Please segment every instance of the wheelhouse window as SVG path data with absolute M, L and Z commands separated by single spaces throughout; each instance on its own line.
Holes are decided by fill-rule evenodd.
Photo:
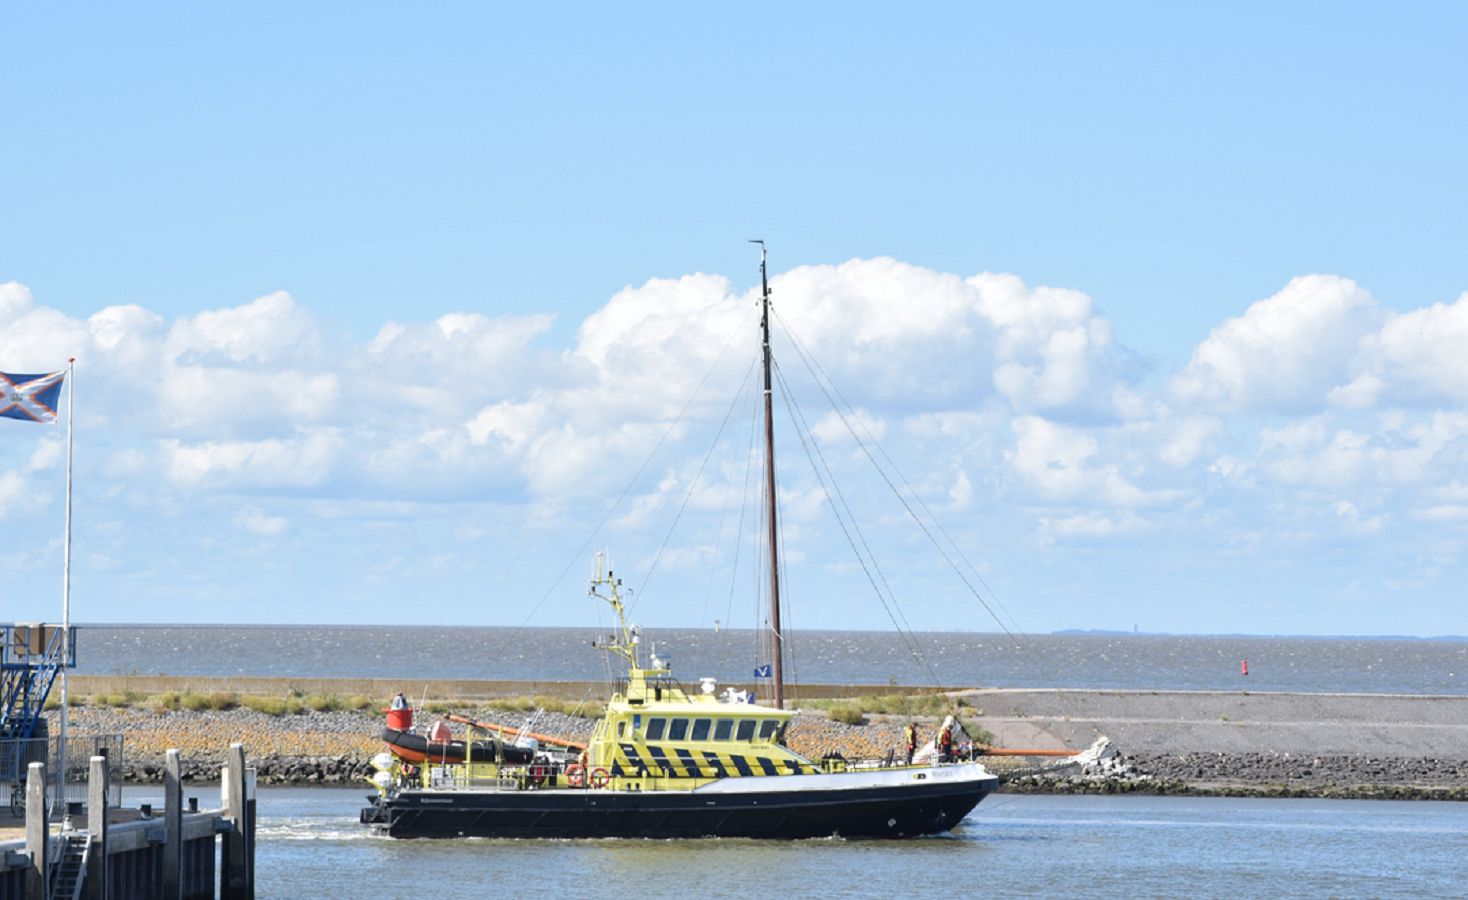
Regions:
M 712 720 L 704 718 L 694 720 L 692 728 L 691 740 L 696 741 L 707 741 L 709 734 Z
M 737 731 L 737 740 L 742 741 L 750 741 L 754 735 L 757 723 L 755 719 L 742 719 L 738 722 Z
M 617 734 L 618 738 L 624 737 L 626 728 L 626 721 L 619 721 L 617 724 Z
M 664 735 L 667 720 L 661 717 L 649 718 L 646 730 L 646 739 L 651 741 L 654 740 L 661 740 Z
M 686 738 L 689 723 L 687 719 L 671 719 L 668 735 L 668 740 L 681 741 Z
M 717 720 L 714 735 L 714 739 L 718 741 L 726 741 L 730 739 L 733 731 L 733 720 L 725 718 Z
M 760 726 L 759 735 L 762 740 L 769 740 L 775 733 L 779 724 L 778 720 L 770 719 L 766 719 L 761 722 Z

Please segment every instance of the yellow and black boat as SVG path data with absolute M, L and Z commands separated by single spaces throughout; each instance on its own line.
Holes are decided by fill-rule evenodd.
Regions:
M 977 762 L 919 764 L 852 763 L 838 758 L 810 761 L 783 744 L 783 735 L 794 712 L 750 702 L 744 693 L 727 689 L 721 695 L 712 679 L 703 679 L 697 693 L 684 691 L 661 660 L 643 667 L 636 629 L 626 624 L 616 579 L 598 571 L 590 592 L 608 601 L 615 613 L 619 632 L 605 647 L 628 663 L 627 679 L 611 700 L 588 745 L 538 751 L 530 762 L 503 752 L 438 763 L 399 756 L 379 762 L 378 793 L 361 813 L 361 821 L 392 837 L 610 837 L 669 838 L 714 836 L 762 838 L 855 837 L 903 837 L 949 831 L 998 785 L 998 779 Z
M 617 580 L 598 562 L 591 593 L 611 604 L 619 631 L 605 647 L 627 663 L 628 675 L 611 700 L 588 745 L 537 751 L 528 763 L 500 742 L 455 741 L 439 735 L 439 745 L 453 749 L 434 759 L 431 734 L 422 752 L 398 731 L 387 740 L 392 753 L 379 755 L 375 795 L 360 820 L 394 837 L 622 837 L 661 838 L 716 836 L 769 838 L 913 836 L 950 830 L 998 785 L 998 779 L 976 761 L 894 765 L 887 761 L 855 763 L 836 757 L 811 762 L 785 745 L 784 732 L 794 713 L 784 708 L 769 342 L 769 291 L 762 241 L 761 258 L 767 554 L 769 581 L 772 706 L 758 705 L 743 693 L 727 689 L 721 696 L 713 679 L 702 679 L 699 691 L 687 693 L 655 655 L 643 666 L 636 629 L 626 624 Z

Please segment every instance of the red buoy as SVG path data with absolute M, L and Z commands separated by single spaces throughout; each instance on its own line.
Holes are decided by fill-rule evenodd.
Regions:
M 1247 659 L 1241 659 L 1241 675 L 1245 676 L 1249 675 Z

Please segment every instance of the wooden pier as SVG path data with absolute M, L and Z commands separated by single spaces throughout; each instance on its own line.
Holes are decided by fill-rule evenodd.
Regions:
M 125 900 L 136 897 L 241 900 L 254 897 L 254 854 L 256 810 L 254 770 L 246 767 L 242 744 L 231 745 L 221 776 L 221 807 L 200 811 L 192 798 L 185 809 L 178 750 L 168 750 L 162 811 L 107 807 L 108 761 L 103 755 L 90 758 L 88 798 L 83 815 L 69 814 L 56 830 L 48 823 L 45 790 L 45 763 L 30 763 L 27 773 L 25 839 L 0 843 L 0 900 Z

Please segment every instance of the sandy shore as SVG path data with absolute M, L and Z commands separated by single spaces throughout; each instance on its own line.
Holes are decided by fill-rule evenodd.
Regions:
M 1468 799 L 1468 698 L 1373 695 L 1044 690 L 980 690 L 962 692 L 967 721 L 994 734 L 997 746 L 1047 749 L 1084 748 L 1104 734 L 1118 753 L 1102 766 L 1083 773 L 1073 769 L 1058 776 L 1023 777 L 1035 760 L 993 760 L 993 766 L 1011 776 L 1010 790 L 1092 790 L 1330 796 L 1423 796 Z M 379 749 L 380 713 L 338 712 L 274 716 L 243 709 L 199 712 L 85 708 L 72 712 L 73 733 L 124 732 L 130 778 L 150 781 L 166 748 L 178 747 L 199 778 L 209 777 L 229 742 L 243 742 L 266 783 L 352 783 L 366 772 L 366 760 Z M 903 720 L 877 715 L 860 725 L 840 725 L 814 710 L 805 710 L 789 730 L 790 745 L 811 757 L 838 751 L 850 757 L 882 756 L 900 744 Z M 556 714 L 541 721 L 537 729 L 575 739 L 590 735 L 591 720 Z M 524 714 L 495 711 L 465 700 L 464 711 L 485 720 L 518 726 Z M 930 735 L 934 721 L 919 723 Z

